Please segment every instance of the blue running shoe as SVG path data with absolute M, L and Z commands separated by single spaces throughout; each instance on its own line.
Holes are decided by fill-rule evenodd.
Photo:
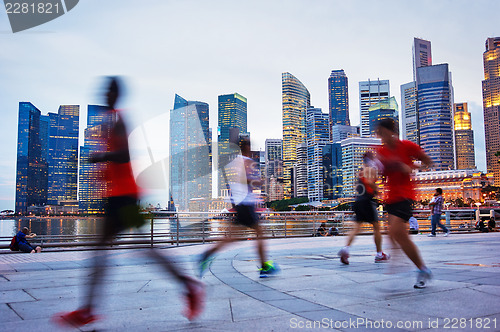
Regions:
M 266 261 L 268 262 L 265 262 L 263 267 L 259 269 L 260 271 L 260 278 L 266 278 L 275 275 L 279 272 L 279 267 L 271 261 Z
M 201 279 L 209 267 L 211 263 L 214 259 L 215 257 L 211 255 L 209 256 L 208 256 L 204 253 L 200 255 L 197 263 L 198 273 L 198 277 Z

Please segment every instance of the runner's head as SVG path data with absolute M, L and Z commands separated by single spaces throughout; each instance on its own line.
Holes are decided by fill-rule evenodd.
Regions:
M 381 137 L 382 143 L 389 143 L 395 139 L 397 139 L 398 132 L 395 121 L 394 120 L 390 118 L 380 120 L 377 124 L 377 128 L 376 130 L 377 136 Z
M 105 96 L 106 96 L 106 101 L 107 105 L 110 109 L 114 109 L 117 101 L 120 95 L 121 85 L 120 80 L 119 78 L 115 76 L 116 77 L 109 77 L 108 82 L 107 88 Z

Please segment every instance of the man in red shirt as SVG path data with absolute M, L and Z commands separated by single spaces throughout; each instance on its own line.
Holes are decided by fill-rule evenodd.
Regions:
M 408 226 L 408 221 L 412 214 L 412 204 L 415 198 L 415 192 L 413 183 L 411 181 L 411 172 L 417 167 L 414 163 L 415 160 L 419 160 L 426 166 L 432 165 L 432 161 L 428 155 L 417 145 L 409 141 L 399 139 L 398 132 L 395 123 L 392 119 L 383 119 L 378 123 L 377 130 L 377 135 L 381 138 L 383 145 L 377 149 L 377 156 L 384 166 L 384 175 L 386 179 L 387 198 L 386 199 L 386 210 L 388 214 L 389 235 L 393 243 L 397 244 L 416 266 L 419 270 L 417 281 L 414 286 L 416 288 L 425 288 L 428 280 L 432 278 L 431 272 L 425 265 L 421 257 L 419 250 L 409 237 Z

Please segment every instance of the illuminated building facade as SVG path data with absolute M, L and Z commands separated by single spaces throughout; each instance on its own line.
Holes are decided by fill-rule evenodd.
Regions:
M 414 38 L 414 41 L 412 49 L 413 61 L 413 77 L 414 81 L 417 81 L 418 72 L 417 69 L 421 67 L 432 66 L 432 61 L 431 42 L 429 41 L 417 38 Z
M 96 105 L 88 105 L 87 110 L 87 127 L 84 131 L 84 145 L 80 147 L 80 158 L 79 181 L 78 192 L 79 208 L 80 212 L 87 213 L 104 213 L 104 197 L 106 190 L 106 183 L 103 178 L 103 163 L 89 163 L 88 161 L 91 155 L 98 152 L 103 152 L 107 150 L 103 137 L 109 136 L 109 130 L 113 121 L 113 114 L 107 111 L 107 107 Z
M 350 126 L 349 113 L 348 84 L 348 79 L 344 71 L 345 70 L 333 70 L 328 80 L 329 109 L 329 121 L 330 127 L 337 125 L 343 125 Z
M 416 196 L 416 201 L 423 201 L 432 199 L 436 188 L 443 188 L 443 196 L 445 200 L 453 200 L 461 197 L 466 204 L 470 199 L 476 202 L 483 200 L 481 189 L 489 185 L 493 185 L 493 175 L 480 173 L 475 169 L 466 169 L 464 170 L 451 170 L 441 171 L 419 172 L 415 173 L 412 180 L 415 184 Z
M 381 101 L 369 107 L 369 124 L 370 136 L 375 137 L 376 135 L 376 129 L 379 121 L 389 118 L 394 120 L 396 124 L 396 128 L 399 128 L 399 119 L 398 106 L 395 97 L 392 97 Z
M 297 153 L 297 148 L 299 144 L 305 143 L 306 139 L 305 120 L 306 122 L 306 111 L 310 106 L 310 94 L 306 87 L 294 76 L 289 73 L 282 73 L 282 111 L 283 133 L 283 148 L 284 186 L 285 198 L 298 197 L 305 197 L 292 192 L 294 187 L 292 184 L 293 167 L 298 162 Z
M 231 135 L 241 136 L 242 135 L 248 135 L 247 128 L 247 99 L 243 96 L 237 93 L 222 95 L 218 96 L 218 164 L 219 170 L 223 165 L 227 165 L 234 156 L 234 151 L 230 146 Z M 226 189 L 227 185 L 223 175 L 219 172 L 218 188 L 219 192 Z M 232 139 L 238 139 L 238 137 Z
M 369 137 L 354 137 L 352 138 L 348 138 L 340 142 L 342 150 L 342 174 L 343 180 L 342 184 L 343 194 L 344 197 L 354 197 L 356 194 L 355 189 L 357 184 L 359 172 L 363 164 L 363 156 L 365 152 L 370 151 L 375 152 L 377 146 L 381 145 L 381 139 Z
M 47 204 L 56 205 L 64 201 L 77 201 L 78 159 L 79 116 L 79 105 L 61 105 L 57 114 L 53 113 L 48 113 L 49 120 L 48 169 L 48 195 Z
M 500 185 L 500 37 L 486 39 L 486 50 L 483 54 L 484 74 L 485 79 L 482 81 L 483 101 L 484 122 L 485 130 L 486 156 L 487 166 L 488 173 L 493 173 L 496 187 Z
M 406 84 L 401 85 L 401 135 L 402 139 L 407 140 L 419 144 L 419 140 L 417 104 L 417 91 L 415 82 L 411 82 Z
M 321 108 L 309 108 L 306 113 L 306 134 L 307 156 L 307 196 L 310 202 L 315 201 L 321 201 L 323 198 L 323 172 L 322 163 L 323 147 L 329 143 L 329 115 L 322 112 Z
M 265 183 L 265 187 L 264 189 L 268 197 L 268 201 L 281 200 L 284 198 L 283 193 L 283 139 L 266 139 L 265 144 L 265 177 L 264 175 Z
M 16 190 L 15 213 L 26 213 L 31 206 L 41 206 L 46 205 L 47 201 L 48 177 L 48 138 L 49 120 L 48 116 L 43 116 L 40 111 L 31 102 L 20 102 L 19 107 L 18 130 L 17 155 L 16 176 Z
M 211 176 L 212 171 L 211 154 L 211 140 L 209 126 L 209 106 L 207 103 L 195 101 L 188 101 L 178 95 L 175 95 L 174 107 L 170 112 L 170 154 L 171 158 L 169 168 L 170 187 L 169 188 L 170 194 L 173 198 L 177 211 L 188 211 L 190 199 L 197 198 L 203 198 L 207 199 L 211 198 L 212 187 Z
M 436 65 L 417 68 L 417 82 L 418 112 L 420 136 L 420 145 L 431 158 L 434 164 L 433 169 L 438 171 L 455 169 L 455 158 L 452 109 L 453 103 L 451 79 L 447 64 Z
M 293 167 L 293 189 L 294 197 L 307 197 L 308 193 L 307 178 L 307 147 L 306 143 L 302 143 L 297 145 L 296 150 L 296 162 Z
M 389 98 L 390 93 L 389 80 L 381 80 L 377 79 L 376 81 L 371 81 L 371 80 L 359 82 L 360 104 L 360 133 L 362 137 L 370 137 L 369 114 L 369 108 L 374 105 L 383 100 Z
M 468 111 L 468 107 L 467 103 L 456 103 L 454 106 L 454 126 L 457 169 L 476 169 L 475 162 L 474 137 L 471 122 L 471 115 Z
M 324 146 L 322 150 L 323 185 L 323 200 L 334 200 L 342 197 L 343 193 L 342 184 L 343 184 L 342 173 L 342 149 L 341 145 L 338 141 L 337 143 L 330 143 Z

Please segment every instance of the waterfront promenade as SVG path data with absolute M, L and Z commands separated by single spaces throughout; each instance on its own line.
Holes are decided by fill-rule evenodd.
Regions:
M 350 265 L 344 266 L 339 262 L 337 251 L 344 245 L 345 237 L 271 239 L 267 241 L 272 259 L 281 266 L 281 274 L 273 278 L 259 279 L 255 249 L 252 241 L 238 242 L 219 255 L 203 279 L 207 288 L 206 310 L 197 321 L 189 322 L 181 315 L 183 304 L 178 286 L 171 278 L 166 279 L 154 262 L 141 254 L 148 249 L 116 250 L 110 252 L 110 268 L 104 282 L 99 310 L 105 318 L 80 330 L 85 331 L 255 331 L 321 330 L 390 331 L 500 331 L 500 233 L 473 233 L 429 238 L 425 235 L 412 235 L 427 264 L 434 272 L 434 279 L 426 289 L 413 289 L 415 269 L 406 257 L 393 250 L 392 263 L 375 264 L 372 236 L 359 236 L 351 249 Z M 62 329 L 48 320 L 54 313 L 74 309 L 78 306 L 82 289 L 81 284 L 87 282 L 93 253 L 88 251 L 45 252 L 39 255 L 19 254 L 0 254 L 0 311 L 1 331 L 58 331 Z M 194 258 L 211 244 L 167 248 L 165 251 L 172 255 L 180 268 L 186 269 L 192 275 Z M 389 248 L 389 241 L 384 238 L 384 248 Z

